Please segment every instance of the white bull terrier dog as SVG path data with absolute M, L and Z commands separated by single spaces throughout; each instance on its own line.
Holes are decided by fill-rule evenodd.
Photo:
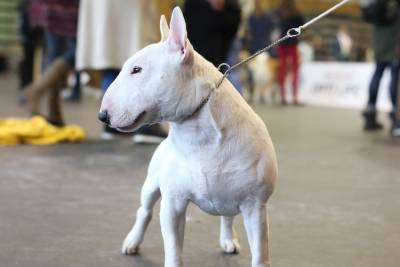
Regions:
M 170 134 L 159 146 L 155 152 L 149 166 L 148 173 L 141 192 L 140 206 L 137 211 L 135 224 L 123 242 L 122 253 L 127 254 L 137 253 L 152 215 L 153 206 L 161 196 L 160 221 L 164 244 L 166 267 L 178 267 L 183 265 L 181 257 L 183 246 L 186 208 L 191 201 L 207 213 L 221 217 L 220 244 L 223 250 L 228 253 L 237 253 L 240 248 L 233 225 L 233 217 L 242 212 L 252 255 L 252 267 L 270 267 L 268 239 L 267 201 L 272 193 L 277 175 L 277 162 L 274 148 L 267 130 L 263 122 L 243 99 L 226 78 L 219 88 L 215 87 L 223 76 L 213 65 L 194 51 L 187 37 L 186 27 L 183 15 L 179 8 L 174 8 L 169 29 L 163 15 L 160 24 L 162 38 L 159 43 L 151 44 L 128 59 L 117 78 L 110 86 L 103 99 L 98 118 L 112 127 L 125 132 L 132 131 L 146 124 L 164 121 L 170 122 Z

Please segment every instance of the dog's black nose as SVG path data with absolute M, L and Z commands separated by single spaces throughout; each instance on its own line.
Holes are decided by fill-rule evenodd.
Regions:
M 104 111 L 100 111 L 98 114 L 98 119 L 102 122 L 108 125 L 110 122 L 110 118 L 107 110 L 102 110 Z

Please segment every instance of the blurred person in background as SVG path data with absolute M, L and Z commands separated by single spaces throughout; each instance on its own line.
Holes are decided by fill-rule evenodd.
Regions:
M 34 60 L 35 42 L 35 29 L 31 28 L 29 16 L 29 4 L 28 0 L 22 0 L 18 8 L 19 14 L 19 22 L 18 27 L 20 38 L 20 42 L 22 46 L 23 57 L 19 65 L 19 84 L 20 90 L 22 90 L 33 81 Z
M 18 8 L 19 14 L 19 22 L 18 26 L 20 42 L 22 46 L 22 58 L 19 64 L 19 88 L 22 93 L 19 100 L 21 104 L 25 103 L 26 99 L 22 91 L 30 84 L 34 81 L 35 57 L 35 52 L 39 47 L 44 45 L 43 40 L 43 30 L 45 18 L 44 10 L 45 6 L 43 0 L 22 0 Z
M 240 54 L 243 49 L 243 42 L 242 38 L 238 37 L 236 37 L 232 42 L 227 55 L 226 63 L 232 66 L 236 64 L 240 61 Z M 240 78 L 240 74 L 238 69 L 231 71 L 227 78 L 232 84 L 240 94 L 243 94 L 243 90 L 242 85 Z
M 273 40 L 279 39 L 278 18 L 274 12 L 269 12 L 263 9 L 262 0 L 254 0 L 254 8 L 251 14 L 248 19 L 247 23 L 248 31 L 247 35 L 248 41 L 248 48 L 251 55 L 271 44 Z M 272 75 L 271 78 L 275 79 L 278 68 L 278 53 L 276 48 L 272 48 L 267 52 L 269 53 L 268 66 Z M 253 94 L 253 90 L 254 84 L 251 74 L 249 76 L 249 85 L 250 93 Z
M 252 55 L 253 54 L 262 49 L 271 43 L 274 38 L 274 33 L 276 33 L 278 29 L 278 18 L 273 12 L 269 12 L 263 9 L 262 4 L 262 0 L 254 0 L 254 9 L 248 19 L 247 25 L 248 25 L 249 51 Z M 277 53 L 276 49 L 272 49 L 268 51 L 271 56 L 277 57 Z
M 287 105 L 286 96 L 286 90 L 285 85 L 288 74 L 288 69 L 289 65 L 291 66 L 292 76 L 292 86 L 293 102 L 295 105 L 299 105 L 298 96 L 299 70 L 300 64 L 298 48 L 298 39 L 297 37 L 291 38 L 281 43 L 278 47 L 279 62 L 280 62 L 279 78 L 281 97 L 281 101 L 282 105 Z M 278 13 L 280 21 L 280 25 L 281 37 L 285 36 L 290 29 L 298 27 L 304 24 L 304 20 L 301 14 L 294 1 L 295 0 L 282 0 L 278 8 Z
M 374 28 L 373 37 L 373 46 L 376 68 L 371 80 L 369 88 L 369 95 L 366 109 L 363 112 L 363 116 L 365 120 L 364 126 L 364 130 L 368 131 L 379 130 L 383 128 L 383 125 L 377 121 L 377 115 L 376 106 L 379 88 L 381 79 L 386 68 L 389 68 L 391 73 L 391 78 L 389 86 L 391 100 L 393 107 L 390 117 L 394 124 L 395 118 L 395 111 L 397 99 L 397 95 L 400 67 L 399 60 L 396 56 L 396 50 L 398 38 L 400 31 L 400 6 L 398 0 L 377 1 L 370 1 L 368 5 L 363 6 L 363 13 L 366 20 L 372 23 Z
M 46 92 L 48 93 L 49 115 L 45 118 L 52 124 L 58 126 L 64 126 L 64 121 L 61 110 L 60 99 L 60 91 L 66 84 L 67 77 L 70 71 L 74 69 L 75 62 L 77 21 L 78 15 L 79 0 L 43 0 L 42 3 L 44 10 L 42 14 L 44 16 L 42 23 L 44 29 L 46 46 L 45 70 L 41 78 L 27 87 L 28 104 L 31 115 L 40 115 L 39 109 L 40 101 Z
M 195 50 L 209 61 L 213 63 L 216 67 L 227 60 L 229 49 L 236 35 L 241 19 L 241 12 L 239 4 L 237 0 L 186 0 L 183 10 L 187 25 L 188 37 Z
M 350 60 L 350 56 L 353 48 L 353 43 L 352 39 L 349 34 L 348 28 L 346 26 L 342 25 L 343 26 L 340 26 L 337 32 L 335 37 L 335 41 L 333 47 L 333 54 L 335 58 L 336 61 L 348 61 Z
M 313 37 L 310 35 L 303 37 L 302 39 L 299 43 L 298 48 L 299 46 L 299 50 L 301 62 L 302 64 L 307 63 L 313 62 L 315 59 L 315 51 L 313 41 Z
M 77 54 L 76 68 L 79 70 L 100 70 L 102 74 L 101 87 L 104 93 L 118 75 L 125 61 L 135 53 L 147 45 L 159 41 L 159 17 L 156 8 L 156 2 L 147 0 L 81 0 L 79 15 Z M 145 126 L 135 132 L 132 140 L 136 143 L 159 143 L 168 135 L 165 131 L 159 124 L 149 126 Z M 118 132 L 106 126 L 105 127 L 101 136 L 105 140 L 112 140 Z

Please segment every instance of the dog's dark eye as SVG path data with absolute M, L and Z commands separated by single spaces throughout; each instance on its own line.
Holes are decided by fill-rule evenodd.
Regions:
M 142 70 L 142 68 L 137 66 L 135 66 L 132 70 L 130 74 L 131 74 L 134 75 L 132 74 L 140 73 Z

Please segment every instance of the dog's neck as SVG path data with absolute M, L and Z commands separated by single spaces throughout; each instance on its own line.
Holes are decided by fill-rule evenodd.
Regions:
M 215 105 L 218 105 L 218 98 L 224 88 L 224 82 L 217 90 L 215 87 L 222 75 L 216 68 L 200 56 L 195 57 L 195 64 L 194 68 L 195 74 L 195 78 L 190 82 L 188 90 L 190 91 L 191 99 L 188 99 L 188 106 L 184 108 L 187 110 L 186 114 L 179 121 L 170 122 L 170 135 L 173 140 L 182 144 L 198 146 L 213 145 L 218 145 L 221 141 L 222 135 L 221 131 L 224 126 L 222 125 L 216 110 Z M 223 107 L 219 107 L 217 109 L 219 110 Z

